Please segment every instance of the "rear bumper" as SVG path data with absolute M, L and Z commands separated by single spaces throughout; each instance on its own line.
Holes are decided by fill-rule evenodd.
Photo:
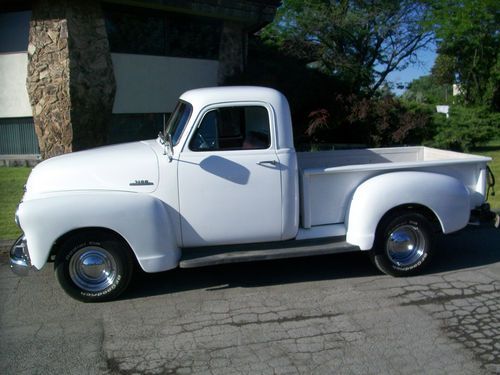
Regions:
M 23 234 L 17 239 L 13 245 L 10 250 L 10 268 L 12 272 L 19 276 L 26 276 L 29 272 L 32 267 L 25 238 Z
M 480 206 L 472 210 L 470 216 L 469 225 L 477 225 L 494 223 L 496 227 L 498 227 L 499 219 L 499 215 L 491 210 L 489 203 L 485 203 Z

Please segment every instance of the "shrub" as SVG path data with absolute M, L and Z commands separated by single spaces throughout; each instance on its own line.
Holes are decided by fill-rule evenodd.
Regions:
M 315 141 L 319 139 L 328 142 L 350 144 L 363 144 L 375 147 L 395 145 L 420 144 L 426 139 L 431 138 L 434 133 L 432 121 L 432 112 L 429 106 L 414 104 L 407 104 L 392 96 L 388 96 L 369 98 L 354 95 L 344 96 L 338 95 L 329 108 L 315 111 L 310 114 L 310 121 L 306 133 Z
M 467 151 L 494 138 L 498 137 L 499 133 L 500 119 L 500 113 L 490 112 L 486 107 L 477 107 L 473 108 L 467 107 L 455 106 L 450 108 L 449 119 L 442 114 L 435 113 L 433 117 L 436 127 L 436 134 L 433 140 L 430 144 L 437 147 L 461 151 Z

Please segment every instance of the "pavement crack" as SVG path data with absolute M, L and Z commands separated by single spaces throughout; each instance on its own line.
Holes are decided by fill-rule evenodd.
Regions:
M 263 324 L 276 323 L 280 324 L 288 322 L 297 322 L 310 320 L 315 319 L 328 319 L 340 316 L 344 314 L 338 313 L 333 313 L 331 314 L 323 314 L 303 316 L 285 317 L 274 319 L 267 320 L 263 321 L 259 321 L 230 323 L 225 324 L 230 326 L 241 327 L 250 325 Z
M 419 306 L 431 304 L 442 304 L 456 300 L 458 300 L 470 298 L 474 298 L 479 296 L 488 295 L 495 293 L 498 293 L 498 291 L 494 290 L 493 291 L 475 292 L 476 293 L 466 294 L 462 291 L 462 293 L 458 295 L 437 295 L 439 296 L 425 298 L 420 300 L 404 302 L 399 305 L 403 306 Z M 404 294 L 395 297 L 403 297 L 406 295 Z M 411 293 L 416 293 L 412 291 Z

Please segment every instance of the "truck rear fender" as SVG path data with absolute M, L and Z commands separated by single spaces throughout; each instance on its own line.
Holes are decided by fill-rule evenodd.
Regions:
M 441 174 L 424 172 L 406 171 L 404 172 L 396 172 L 379 175 L 368 180 L 359 185 L 353 195 L 346 217 L 347 229 L 346 241 L 361 248 L 361 250 L 370 250 L 373 246 L 377 227 L 380 221 L 387 212 L 396 207 L 414 205 L 423 206 L 432 212 L 438 220 L 443 233 L 450 233 L 461 229 L 467 225 L 470 215 L 470 198 L 468 189 L 456 178 Z
M 175 268 L 178 264 L 180 257 L 180 251 L 173 224 L 170 216 L 172 209 L 158 199 L 146 194 L 119 192 L 88 192 L 74 193 L 27 201 L 20 205 L 18 213 L 21 226 L 26 236 L 31 262 L 37 269 L 41 269 L 46 262 L 56 241 L 62 238 L 68 233 L 87 228 L 103 228 L 114 232 L 121 236 L 129 245 L 136 257 L 142 269 L 147 272 L 156 272 Z

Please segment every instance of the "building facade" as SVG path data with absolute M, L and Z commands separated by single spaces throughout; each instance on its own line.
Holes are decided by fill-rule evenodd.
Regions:
M 253 0 L 198 0 L 190 1 L 168 0 L 37 0 L 4 2 L 0 6 L 0 154 L 40 154 L 44 158 L 101 145 L 154 137 L 162 127 L 181 93 L 192 88 L 220 85 L 229 77 L 241 71 L 245 64 L 248 34 L 255 32 L 272 20 L 279 1 Z

